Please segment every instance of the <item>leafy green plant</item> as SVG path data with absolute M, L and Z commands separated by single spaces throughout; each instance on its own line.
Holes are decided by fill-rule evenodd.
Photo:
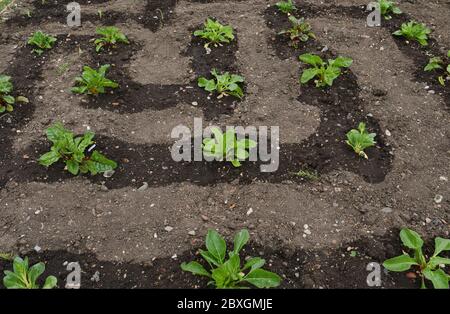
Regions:
M 94 42 L 96 46 L 96 52 L 100 52 L 105 46 L 109 46 L 110 47 L 115 48 L 117 43 L 122 43 L 129 44 L 129 40 L 128 39 L 117 27 L 112 26 L 109 26 L 105 27 L 100 27 L 96 29 L 96 34 L 101 35 L 102 37 L 95 40 Z
M 292 0 L 287 0 L 289 1 L 281 1 L 275 4 L 277 5 L 278 10 L 285 14 L 292 14 L 295 10 L 296 12 L 297 8 L 294 4 Z
M 91 153 L 85 150 L 94 143 L 93 139 L 95 135 L 93 132 L 86 132 L 83 136 L 75 137 L 73 133 L 69 130 L 65 129 L 61 123 L 57 123 L 46 130 L 47 137 L 53 144 L 50 151 L 46 153 L 39 158 L 39 163 L 44 166 L 48 167 L 62 159 L 66 166 L 66 168 L 72 175 L 78 175 L 80 172 L 84 174 L 89 172 L 94 175 L 115 169 L 117 167 L 117 163 L 108 159 L 102 154 L 95 150 Z
M 216 230 L 209 230 L 206 237 L 206 245 L 207 251 L 200 250 L 200 254 L 209 265 L 210 271 L 206 270 L 200 263 L 194 261 L 187 263 L 181 263 L 182 270 L 198 275 L 210 278 L 209 284 L 213 285 L 217 288 L 244 288 L 246 284 L 251 284 L 259 288 L 266 288 L 277 287 L 281 282 L 281 277 L 274 273 L 262 269 L 265 263 L 264 259 L 257 257 L 248 259 L 242 268 L 239 253 L 249 240 L 249 235 L 248 231 L 244 229 L 237 233 L 234 238 L 234 247 L 232 251 L 228 252 L 228 259 L 226 259 L 226 243 Z
M 214 78 L 209 80 L 204 77 L 200 77 L 198 80 L 198 86 L 204 89 L 209 92 L 213 92 L 215 91 L 219 94 L 217 98 L 219 99 L 225 96 L 231 95 L 240 99 L 244 96 L 243 91 L 239 84 L 244 82 L 244 78 L 241 76 L 233 74 L 226 72 L 220 75 L 215 68 L 211 72 Z
M 11 81 L 11 77 L 9 76 L 4 75 L 0 75 L 0 114 L 5 112 L 6 111 L 11 113 L 14 109 L 13 105 L 17 102 L 29 103 L 27 98 L 23 96 L 13 97 L 11 94 L 13 90 L 13 85 Z
M 403 23 L 401 26 L 401 29 L 393 33 L 394 35 L 399 36 L 403 36 L 409 40 L 414 40 L 418 42 L 421 46 L 427 46 L 428 44 L 427 39 L 428 41 L 428 36 L 431 32 L 431 31 L 426 25 L 422 23 L 418 23 L 414 21 L 411 21 L 407 23 Z
M 347 134 L 347 138 L 346 143 L 353 148 L 354 152 L 360 156 L 368 159 L 367 155 L 364 151 L 365 149 L 370 147 L 375 146 L 376 142 L 374 140 L 377 134 L 367 132 L 365 123 L 359 122 L 358 129 L 354 129 L 350 130 Z
M 249 139 L 238 139 L 234 129 L 227 130 L 224 134 L 218 127 L 213 127 L 211 130 L 214 135 L 214 138 L 207 138 L 203 140 L 203 154 L 208 157 L 213 157 L 220 161 L 225 160 L 231 162 L 234 167 L 241 167 L 241 161 L 246 160 L 249 156 L 248 150 L 257 146 L 257 143 Z
M 38 53 L 36 54 L 40 55 L 47 49 L 51 49 L 56 41 L 57 40 L 56 38 L 41 31 L 37 31 L 29 38 L 28 43 L 30 45 L 36 46 L 38 48 L 33 49 L 33 52 Z
M 305 84 L 315 77 L 318 78 L 314 81 L 317 87 L 332 86 L 334 80 L 340 76 L 342 71 L 341 68 L 346 68 L 350 67 L 353 61 L 351 58 L 343 57 L 338 57 L 335 59 L 329 59 L 327 64 L 319 56 L 312 54 L 306 53 L 300 56 L 299 59 L 304 63 L 314 66 L 311 68 L 309 68 L 303 71 L 302 75 L 300 80 L 301 84 Z
M 428 63 L 424 69 L 424 71 L 432 71 L 440 69 L 443 69 L 445 63 L 441 57 L 434 57 L 430 58 Z M 445 79 L 443 75 L 440 75 L 438 78 L 439 83 L 443 86 L 445 85 Z M 446 76 L 450 77 L 450 64 L 448 64 L 446 68 Z M 447 53 L 447 58 L 450 58 L 450 49 Z
M 27 257 L 23 259 L 19 257 L 16 257 L 13 262 L 13 271 L 4 270 L 5 277 L 3 278 L 3 282 L 4 286 L 8 289 L 38 289 L 40 288 L 37 282 L 38 278 L 44 273 L 45 269 L 45 263 L 40 262 L 29 267 L 29 262 Z M 45 289 L 50 289 L 54 288 L 57 284 L 57 278 L 54 276 L 48 276 L 42 288 Z
M 117 88 L 119 85 L 115 82 L 106 78 L 106 71 L 109 69 L 110 65 L 109 64 L 100 66 L 98 71 L 89 67 L 90 66 L 84 66 L 82 76 L 76 78 L 76 84 L 81 86 L 74 87 L 70 90 L 75 93 L 84 94 L 91 94 L 96 95 L 105 93 L 105 88 Z
M 293 46 L 298 49 L 299 42 L 305 42 L 309 40 L 309 38 L 316 38 L 315 34 L 311 30 L 311 25 L 302 18 L 298 19 L 294 16 L 289 16 L 289 20 L 292 26 L 290 29 L 281 31 L 277 34 L 282 35 L 287 35 L 289 36 Z
M 233 28 L 228 25 L 223 25 L 217 21 L 208 18 L 204 24 L 204 28 L 200 30 L 196 30 L 194 33 L 194 36 L 197 36 L 207 40 L 207 42 L 204 47 L 207 48 L 212 44 L 216 47 L 224 43 L 229 43 L 235 38 L 233 32 Z
M 422 250 L 424 242 L 418 233 L 412 230 L 406 228 L 401 230 L 400 237 L 404 246 L 414 251 L 414 254 L 412 258 L 407 252 L 401 255 L 387 260 L 383 263 L 383 266 L 390 271 L 399 272 L 407 271 L 413 266 L 417 266 L 421 277 L 421 287 L 426 289 L 425 280 L 426 279 L 430 280 L 435 288 L 448 289 L 449 285 L 450 276 L 444 272 L 440 265 L 450 265 L 450 259 L 438 255 L 444 251 L 450 251 L 450 240 L 438 237 L 435 238 L 435 247 L 433 255 L 427 260 Z
M 402 12 L 395 2 L 386 0 L 379 0 L 378 3 L 380 8 L 380 12 L 383 17 L 387 20 L 389 20 L 393 17 L 389 14 L 401 14 Z

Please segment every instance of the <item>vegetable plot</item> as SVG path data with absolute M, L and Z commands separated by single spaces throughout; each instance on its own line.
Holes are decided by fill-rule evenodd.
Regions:
M 30 12 L 9 9 L 0 25 L 7 35 L 0 36 L 0 194 L 0 221 L 7 237 L 0 248 L 0 266 L 6 270 L 2 286 L 16 289 L 63 288 L 64 261 L 79 260 L 83 273 L 82 287 L 233 288 L 367 288 L 367 263 L 380 263 L 382 288 L 417 287 L 448 288 L 448 202 L 448 157 L 445 142 L 450 73 L 450 55 L 448 37 L 441 26 L 444 14 L 434 3 L 409 3 L 379 0 L 381 27 L 366 27 L 367 10 L 361 5 L 326 4 L 300 1 L 150 1 L 123 10 L 128 1 L 114 2 L 95 0 L 83 4 L 82 27 L 73 28 L 66 26 L 66 12 L 53 2 L 30 1 Z M 181 154 L 200 152 L 201 158 L 174 159 L 174 152 Z M 402 242 L 410 251 L 386 260 L 402 252 L 397 236 L 399 229 Z M 427 240 L 435 238 L 434 249 L 430 254 Z M 276 165 L 276 171 L 262 171 L 262 166 Z M 426 7 L 435 18 L 429 19 L 420 6 Z M 174 146 L 177 140 L 188 143 L 182 147 Z M 245 135 L 227 126 L 245 129 Z

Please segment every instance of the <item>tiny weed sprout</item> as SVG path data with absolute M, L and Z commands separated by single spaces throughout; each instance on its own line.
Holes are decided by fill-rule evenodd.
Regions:
M 231 162 L 234 167 L 241 167 L 241 161 L 246 160 L 249 156 L 248 150 L 257 146 L 256 142 L 249 139 L 238 139 L 234 129 L 229 130 L 224 133 L 217 127 L 213 127 L 211 130 L 214 135 L 214 138 L 207 138 L 203 140 L 203 152 L 204 156 L 214 158 L 220 161 L 226 160 Z
M 315 34 L 312 33 L 310 24 L 304 20 L 304 18 L 297 19 L 295 16 L 289 16 L 289 20 L 292 26 L 290 29 L 281 31 L 277 34 L 282 35 L 288 35 L 290 38 L 292 44 L 295 48 L 299 48 L 298 47 L 299 42 L 305 42 L 309 40 L 309 38 L 316 38 Z
M 387 20 L 389 20 L 393 17 L 389 14 L 401 14 L 402 12 L 396 4 L 395 2 L 386 0 L 379 0 L 378 2 L 380 9 L 381 15 Z
M 301 170 L 293 174 L 296 176 L 305 180 L 308 180 L 313 181 L 319 179 L 319 176 L 317 171 L 315 170 L 305 169 L 301 169 Z
M 107 26 L 109 27 L 100 27 L 96 29 L 96 34 L 101 35 L 102 37 L 95 40 L 94 42 L 96 46 L 96 52 L 99 52 L 106 46 L 110 47 L 115 48 L 117 43 L 120 43 L 129 44 L 128 38 L 116 27 L 112 26 Z
M 357 130 L 355 129 L 350 130 L 347 134 L 347 138 L 346 143 L 353 148 L 354 152 L 360 156 L 368 159 L 367 155 L 364 151 L 365 149 L 370 147 L 375 146 L 376 142 L 374 140 L 377 134 L 367 132 L 365 123 L 360 122 Z
M 38 47 L 32 50 L 36 53 L 40 55 L 47 49 L 51 49 L 56 41 L 57 40 L 54 36 L 48 35 L 41 31 L 37 31 L 29 38 L 28 43 L 30 45 Z
M 414 251 L 414 255 L 412 258 L 407 252 L 401 255 L 387 260 L 383 263 L 383 266 L 390 271 L 397 272 L 401 272 L 409 270 L 413 266 L 417 266 L 421 277 L 421 288 L 426 288 L 425 279 L 430 280 L 436 289 L 449 289 L 449 284 L 450 276 L 443 271 L 442 267 L 446 265 L 450 265 L 450 259 L 438 255 L 444 251 L 450 251 L 450 240 L 438 237 L 435 238 L 435 247 L 433 255 L 427 261 L 422 249 L 424 243 L 419 234 L 413 230 L 407 229 L 402 229 L 400 233 L 400 237 L 404 246 Z
M 306 53 L 300 56 L 299 59 L 304 63 L 314 66 L 311 68 L 309 68 L 303 71 L 302 75 L 300 80 L 301 84 L 305 84 L 315 77 L 318 78 L 314 81 L 317 87 L 332 86 L 333 82 L 337 78 L 341 75 L 341 68 L 346 68 L 350 67 L 353 61 L 352 59 L 345 57 L 338 57 L 335 59 L 329 59 L 327 64 L 319 56 L 312 54 Z
M 107 64 L 100 67 L 98 71 L 93 69 L 88 66 L 84 66 L 82 76 L 76 78 L 76 84 L 81 86 L 74 87 L 70 90 L 74 93 L 83 94 L 91 94 L 96 95 L 105 93 L 105 88 L 117 88 L 119 85 L 115 82 L 106 78 L 106 72 L 109 68 L 111 66 Z
M 428 72 L 442 69 L 445 67 L 445 63 L 441 57 L 433 57 L 431 58 L 430 58 L 428 63 L 423 70 Z M 445 86 L 445 80 L 444 75 L 440 75 L 438 78 L 439 83 L 443 86 Z M 445 76 L 450 77 L 450 64 L 448 64 L 446 68 L 446 72 Z M 450 49 L 447 53 L 447 58 L 450 58 Z
M 235 38 L 233 32 L 233 28 L 228 25 L 223 25 L 217 21 L 208 18 L 204 24 L 204 28 L 200 30 L 196 30 L 194 33 L 194 36 L 197 36 L 207 40 L 207 44 L 206 42 L 205 47 L 207 50 L 212 43 L 216 47 L 224 43 L 229 43 Z
M 13 105 L 17 102 L 19 102 L 28 103 L 28 99 L 26 97 L 20 96 L 19 96 L 15 98 L 14 97 L 10 95 L 12 93 L 13 89 L 13 85 L 11 81 L 11 77 L 9 76 L 4 75 L 0 75 L 0 114 L 6 112 L 12 112 L 14 109 Z
M 427 46 L 428 44 L 427 39 L 428 41 L 428 36 L 431 32 L 431 31 L 425 24 L 414 22 L 416 21 L 411 21 L 407 23 L 403 23 L 401 26 L 401 29 L 393 33 L 394 35 L 399 36 L 403 36 L 409 40 L 414 40 L 418 42 L 421 46 Z
M 291 14 L 295 11 L 297 10 L 297 9 L 292 0 L 287 0 L 289 1 L 281 1 L 275 4 L 277 5 L 278 10 L 285 14 Z
M 94 143 L 93 139 L 95 134 L 91 132 L 87 132 L 83 136 L 77 137 L 70 131 L 64 128 L 62 124 L 57 123 L 46 130 L 48 139 L 53 143 L 51 150 L 40 157 L 38 162 L 43 166 L 48 167 L 62 159 L 66 166 L 66 168 L 72 175 L 78 175 L 80 172 L 84 174 L 89 172 L 94 175 L 108 171 L 113 170 L 117 167 L 117 163 L 108 159 L 102 154 L 95 150 L 87 156 L 86 150 Z
M 44 273 L 45 267 L 44 263 L 40 262 L 29 267 L 29 262 L 27 257 L 23 259 L 19 257 L 16 257 L 13 262 L 13 271 L 4 270 L 5 277 L 3 278 L 3 282 L 4 286 L 8 289 L 38 289 L 40 288 L 37 282 L 38 278 Z M 51 289 L 57 286 L 57 278 L 54 276 L 48 276 L 42 288 L 45 289 Z
M 217 98 L 219 99 L 225 96 L 231 95 L 240 99 L 243 97 L 243 93 L 242 89 L 238 84 L 244 82 L 244 78 L 241 76 L 233 74 L 226 72 L 220 75 L 215 68 L 211 72 L 214 78 L 209 80 L 204 77 L 200 77 L 198 80 L 198 86 L 204 89 L 209 92 L 213 92 L 215 91 L 219 94 Z
M 208 285 L 213 285 L 217 288 L 245 288 L 245 284 L 250 284 L 260 288 L 268 288 L 280 286 L 281 281 L 281 277 L 274 273 L 262 269 L 265 263 L 264 259 L 257 257 L 248 259 L 242 268 L 239 253 L 249 240 L 249 232 L 244 229 L 236 234 L 234 240 L 234 247 L 232 251 L 228 252 L 228 259 L 226 259 L 226 243 L 216 230 L 209 230 L 206 239 L 206 245 L 207 251 L 200 250 L 200 254 L 209 265 L 210 271 L 206 270 L 200 263 L 194 261 L 187 263 L 182 263 L 181 267 L 183 271 L 191 272 L 195 275 L 204 276 L 210 279 Z

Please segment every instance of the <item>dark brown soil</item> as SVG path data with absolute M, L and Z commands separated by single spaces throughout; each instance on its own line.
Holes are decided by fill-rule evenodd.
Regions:
M 336 250 L 324 250 L 316 251 L 312 250 L 272 249 L 253 244 L 246 246 L 241 252 L 241 258 L 260 256 L 266 260 L 265 269 L 275 272 L 283 278 L 281 289 L 292 288 L 368 288 L 366 278 L 369 273 L 366 269 L 366 265 L 371 262 L 381 262 L 385 259 L 401 252 L 398 241 L 392 237 L 399 233 L 394 231 L 390 237 L 375 241 L 368 238 L 349 244 Z M 46 273 L 40 278 L 42 282 L 49 275 L 55 275 L 58 279 L 58 287 L 62 288 L 70 271 L 66 271 L 66 264 L 79 261 L 82 272 L 81 277 L 81 289 L 113 288 L 137 289 L 148 288 L 208 288 L 206 279 L 182 271 L 180 267 L 181 261 L 190 261 L 194 260 L 203 263 L 196 249 L 175 257 L 150 261 L 144 264 L 101 261 L 91 254 L 73 253 L 65 251 L 31 252 L 24 254 L 30 258 L 30 263 L 45 262 L 46 266 Z M 384 288 L 418 288 L 419 280 L 414 281 L 409 279 L 404 274 L 389 273 L 385 272 L 380 275 Z M 0 271 L 11 269 L 11 262 L 0 259 Z M 99 281 L 92 279 L 98 271 Z M 348 247 L 357 252 L 354 257 Z M 196 241 L 191 244 L 196 245 Z
M 98 54 L 93 49 L 92 32 L 58 35 L 57 46 L 38 57 L 21 41 L 2 72 L 13 77 L 14 96 L 23 95 L 29 98 L 30 104 L 17 104 L 13 113 L 0 115 L 0 252 L 7 250 L 30 256 L 32 262 L 43 261 L 47 264 L 46 275 L 56 274 L 62 287 L 66 274 L 64 262 L 79 261 L 83 270 L 83 288 L 206 288 L 205 281 L 180 271 L 179 263 L 197 258 L 196 251 L 203 244 L 200 238 L 190 238 L 185 231 L 173 232 L 158 243 L 150 234 L 159 231 L 169 217 L 177 228 L 198 230 L 200 235 L 208 228 L 224 228 L 228 235 L 238 227 L 248 226 L 257 238 L 242 255 L 263 256 L 268 262 L 267 268 L 285 277 L 282 288 L 367 288 L 365 266 L 370 262 L 379 262 L 401 253 L 397 229 L 407 226 L 421 229 L 429 239 L 434 233 L 447 238 L 449 210 L 445 184 L 435 178 L 448 176 L 447 131 L 438 122 L 446 118 L 440 110 L 440 100 L 449 105 L 449 89 L 439 85 L 436 78 L 439 74 L 422 71 L 430 56 L 445 55 L 444 47 L 431 37 L 426 49 L 392 36 L 404 59 L 413 61 L 414 67 L 400 71 L 412 74 L 413 80 L 427 85 L 438 94 L 431 102 L 436 111 L 423 114 L 425 129 L 420 135 L 412 134 L 416 129 L 414 113 L 422 103 L 418 101 L 401 113 L 389 105 L 397 92 L 377 77 L 368 90 L 357 68 L 351 68 L 335 81 L 334 87 L 321 90 L 309 84 L 286 89 L 299 112 L 311 107 L 319 110 L 317 127 L 300 141 L 280 143 L 280 167 L 276 173 L 260 173 L 261 162 L 246 162 L 242 169 L 215 162 L 174 162 L 169 152 L 174 142 L 130 141 L 103 131 L 96 135 L 97 148 L 120 165 L 112 178 L 86 176 L 87 180 L 73 179 L 61 163 L 48 169 L 38 165 L 37 159 L 50 148 L 41 128 L 30 135 L 29 145 L 18 145 L 21 132 L 32 123 L 44 102 L 39 84 L 49 79 L 45 73 L 57 56 L 83 51 L 76 66 L 79 73 L 83 64 L 97 67 L 102 64 L 112 64 L 107 76 L 119 83 L 120 88 L 98 97 L 76 96 L 85 115 L 103 112 L 112 123 L 121 123 L 117 117 L 144 115 L 149 111 L 157 113 L 195 103 L 208 121 L 221 123 L 249 121 L 257 111 L 246 111 L 251 105 L 263 103 L 268 94 L 280 95 L 290 81 L 271 83 L 267 73 L 243 68 L 254 55 L 246 56 L 245 43 L 262 34 L 264 38 L 251 48 L 261 54 L 253 65 L 270 68 L 261 46 L 269 46 L 276 62 L 284 62 L 299 75 L 306 66 L 297 59 L 301 53 L 314 52 L 325 59 L 337 57 L 336 49 L 319 36 L 295 49 L 277 32 L 289 26 L 288 19 L 266 4 L 255 0 L 259 11 L 248 9 L 242 14 L 253 23 L 264 22 L 267 29 L 258 34 L 244 27 L 234 6 L 245 5 L 245 1 L 219 1 L 201 0 L 181 1 L 147 0 L 139 12 L 104 11 L 101 19 L 92 9 L 82 17 L 94 25 L 132 22 L 155 37 L 150 40 L 164 39 L 166 29 L 179 32 L 178 21 L 187 22 L 186 13 L 193 16 L 186 30 L 187 38 L 173 37 L 186 44 L 179 52 L 179 58 L 189 58 L 191 74 L 208 76 L 212 68 L 245 75 L 247 96 L 241 102 L 229 97 L 219 100 L 198 87 L 196 80 L 170 84 L 142 83 L 135 81 L 130 66 L 144 49 L 146 41 L 141 39 Z M 218 16 L 222 22 L 239 25 L 237 40 L 231 44 L 212 48 L 211 54 L 206 55 L 203 41 L 190 35 L 203 19 L 212 15 L 209 5 L 221 5 L 228 17 Z M 9 30 L 26 27 L 28 32 L 40 25 L 64 21 L 66 13 L 60 8 L 70 1 L 34 1 L 30 4 L 34 7 L 31 19 L 19 13 L 4 24 Z M 365 7 L 356 5 L 314 4 L 301 2 L 299 14 L 309 19 L 332 16 L 358 20 L 366 19 Z M 377 147 L 366 150 L 370 160 L 359 159 L 344 142 L 346 133 L 361 121 L 366 122 L 370 131 L 377 133 Z M 116 262 L 105 250 L 115 250 L 115 237 L 122 240 L 120 250 L 141 242 L 161 257 L 141 263 L 149 253 L 136 253 L 116 259 L 128 262 Z M 63 237 L 73 218 L 80 221 L 95 206 L 112 211 L 115 221 L 97 217 L 85 225 L 79 224 L 74 235 Z M 402 274 L 382 274 L 383 288 L 418 288 L 418 282 L 411 282 Z M 403 14 L 382 25 L 388 34 L 413 17 Z M 307 182 L 293 174 L 306 167 L 321 175 L 317 182 Z M 43 253 L 35 253 L 30 245 L 21 245 L 19 239 L 26 238 L 46 243 Z M 14 45 L 24 38 L 11 33 L 0 36 L 4 48 Z M 28 214 L 36 202 L 48 212 L 43 216 Z M 298 227 L 313 220 L 312 240 Z M 135 228 L 126 212 L 134 213 L 146 223 Z M 149 184 L 149 190 L 135 197 L 132 193 L 145 182 Z M 293 112 L 281 116 L 285 121 L 300 125 Z M 386 113 L 371 114 L 379 101 L 385 106 Z M 148 207 L 151 201 L 162 199 L 166 200 L 161 208 Z M 210 217 L 199 228 L 195 222 L 204 212 Z M 98 247 L 89 237 L 102 238 L 96 232 L 107 234 Z M 91 183 L 100 188 L 87 195 L 81 195 Z M 386 126 L 399 132 L 389 139 L 385 134 Z M 394 62 L 387 60 L 379 67 L 387 72 Z M 81 5 L 98 5 L 107 1 L 80 1 Z M 445 194 L 441 205 L 432 199 L 438 193 Z M 0 271 L 10 268 L 10 262 L 0 261 Z M 100 282 L 90 281 L 96 271 L 100 271 Z M 378 206 L 392 211 L 391 216 L 380 213 Z M 226 193 L 231 193 L 234 205 L 223 199 Z M 65 207 L 67 197 L 79 206 Z M 47 126 L 55 120 L 39 121 L 38 126 Z M 437 124 L 439 128 L 433 136 L 427 137 Z M 270 117 L 258 116 L 256 120 L 270 121 Z M 400 87 L 411 88 L 412 84 L 401 82 Z M 207 13 L 199 12 L 200 4 L 204 4 Z M 420 143 L 412 146 L 408 135 Z M 171 251 L 179 252 L 176 259 L 169 256 Z M 59 198 L 61 206 L 53 204 L 53 198 Z M 247 213 L 248 208 L 255 208 L 256 215 Z M 266 86 L 257 81 L 266 79 L 270 82 Z M 188 198 L 193 198 L 193 205 L 185 204 Z M 41 189 L 43 185 L 52 190 L 47 193 Z M 93 253 L 102 250 L 103 258 Z

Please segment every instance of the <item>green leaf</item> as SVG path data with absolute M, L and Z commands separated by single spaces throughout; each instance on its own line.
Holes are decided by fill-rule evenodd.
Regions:
M 74 175 L 78 175 L 79 171 L 79 163 L 73 160 L 68 160 L 66 161 L 67 169 L 70 173 Z
M 5 102 L 9 104 L 13 104 L 15 103 L 15 99 L 14 97 L 9 95 L 6 95 L 2 97 Z
M 431 257 L 428 263 L 431 268 L 433 268 L 442 264 L 446 265 L 450 265 L 450 259 L 448 258 L 441 257 L 437 256 L 432 256 L 434 257 Z
M 390 271 L 399 272 L 405 271 L 409 269 L 413 265 L 418 265 L 416 261 L 408 255 L 404 254 L 387 260 L 383 263 L 383 266 Z
M 251 271 L 258 269 L 264 266 L 265 262 L 265 260 L 259 257 L 255 257 L 248 260 L 244 266 L 243 270 L 247 270 L 247 269 L 251 268 Z
M 33 288 L 38 288 L 37 284 L 36 283 L 37 279 L 42 275 L 45 270 L 45 266 L 44 263 L 40 262 L 30 267 L 28 274 L 29 282 Z
M 400 237 L 404 245 L 409 248 L 417 250 L 421 249 L 423 245 L 423 241 L 418 233 L 412 230 L 405 228 L 406 229 L 402 229 L 400 233 Z
M 181 266 L 182 270 L 185 271 L 193 273 L 195 275 L 199 275 L 204 276 L 211 277 L 211 276 L 207 270 L 200 264 L 198 262 L 192 261 L 194 262 L 186 263 L 182 263 Z
M 48 167 L 53 164 L 57 162 L 60 158 L 60 156 L 58 152 L 54 151 L 49 151 L 51 152 L 46 153 L 39 158 L 39 163 L 44 166 Z
M 299 56 L 299 59 L 303 62 L 312 65 L 316 67 L 320 66 L 324 64 L 323 60 L 318 56 L 313 54 L 306 53 Z
M 209 251 L 200 250 L 200 253 L 203 258 L 211 265 L 219 266 L 223 263 L 222 262 L 218 260 L 215 256 L 210 253 L 209 252 Z
M 254 285 L 259 288 L 267 288 L 276 287 L 280 285 L 281 281 L 281 277 L 274 273 L 261 269 L 254 269 L 256 270 L 252 271 L 244 277 L 244 280 Z
M 207 234 L 206 241 L 206 246 L 208 250 L 216 259 L 222 263 L 223 263 L 225 257 L 226 251 L 226 244 L 225 240 L 221 237 L 217 231 L 210 229 Z
M 450 239 L 440 238 L 442 237 L 436 237 L 435 240 L 435 250 L 433 255 L 434 257 L 438 255 L 443 251 L 450 251 Z
M 250 236 L 248 230 L 244 229 L 243 229 L 235 235 L 234 242 L 234 248 L 233 253 L 238 254 L 246 243 L 248 242 Z
M 302 74 L 300 82 L 303 84 L 307 83 L 308 82 L 312 79 L 318 74 L 320 70 L 316 68 L 308 68 L 310 69 L 305 69 Z
M 45 281 L 43 288 L 44 289 L 51 289 L 55 287 L 56 287 L 57 283 L 57 278 L 54 276 L 48 276 Z
M 18 96 L 17 98 L 16 96 L 16 101 L 18 102 L 25 103 L 29 103 L 29 99 L 23 96 Z
M 351 66 L 353 62 L 354 61 L 350 58 L 346 57 L 337 57 L 332 63 L 333 66 L 338 67 L 345 67 L 347 68 Z
M 449 289 L 449 276 L 441 269 L 436 270 L 434 271 L 428 268 L 426 268 L 423 272 L 423 274 L 428 280 L 432 281 L 433 285 L 435 289 Z

